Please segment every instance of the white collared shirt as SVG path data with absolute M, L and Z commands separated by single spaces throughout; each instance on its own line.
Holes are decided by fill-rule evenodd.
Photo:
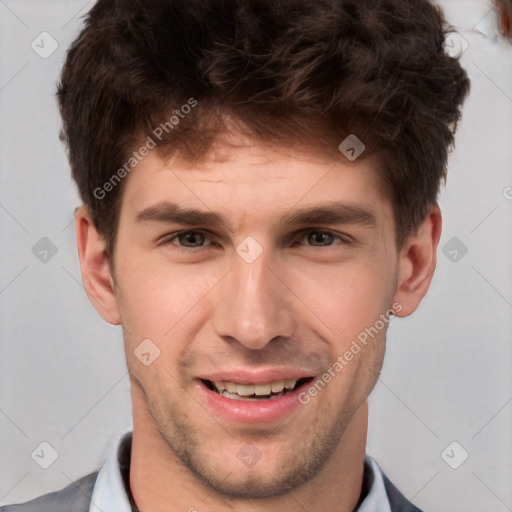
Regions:
M 119 449 L 123 441 L 131 440 L 132 432 L 128 431 L 121 435 L 117 440 L 107 460 L 99 472 L 93 491 L 89 512 L 132 512 L 129 498 L 126 492 L 120 466 Z M 356 512 L 391 512 L 390 505 L 384 484 L 382 471 L 372 458 L 366 455 L 365 472 L 367 468 L 372 473 L 364 477 L 373 482 L 366 497 Z

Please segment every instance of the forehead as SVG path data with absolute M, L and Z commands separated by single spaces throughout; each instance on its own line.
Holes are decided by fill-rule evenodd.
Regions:
M 200 162 L 192 162 L 182 159 L 178 153 L 166 160 L 159 158 L 156 151 L 150 152 L 129 175 L 123 194 L 122 210 L 136 214 L 157 204 L 169 201 L 199 209 L 225 213 L 225 217 L 232 216 L 231 228 L 236 230 L 235 221 L 239 224 L 267 216 L 279 215 L 307 205 L 341 202 L 358 207 L 365 207 L 377 217 L 390 211 L 390 206 L 381 186 L 378 171 L 378 162 L 374 156 L 350 162 L 341 153 L 338 158 L 299 147 L 270 146 L 235 134 L 224 138 L 213 146 L 208 156 Z

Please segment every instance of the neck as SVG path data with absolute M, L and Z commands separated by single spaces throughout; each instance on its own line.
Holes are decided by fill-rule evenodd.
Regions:
M 171 505 L 174 510 L 205 512 L 224 512 L 230 510 L 241 512 L 261 512 L 279 510 L 283 512 L 294 512 L 299 508 L 313 512 L 352 512 L 357 505 L 360 496 L 362 483 L 368 419 L 367 403 L 365 401 L 354 414 L 335 451 L 318 474 L 304 485 L 281 496 L 248 500 L 219 494 L 213 489 L 205 484 L 182 463 L 160 433 L 144 402 L 139 400 L 134 403 L 134 423 L 130 475 L 130 488 L 139 512 L 167 512 Z

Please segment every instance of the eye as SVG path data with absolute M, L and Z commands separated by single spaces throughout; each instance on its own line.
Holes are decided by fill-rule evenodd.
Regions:
M 180 234 L 175 237 L 182 242 L 184 242 L 184 245 L 188 247 L 195 247 L 199 243 L 203 243 L 206 237 L 205 237 L 204 233 L 196 231 L 189 231 Z
M 320 246 L 327 245 L 331 245 L 334 241 L 334 237 L 332 233 L 319 231 L 312 231 L 308 233 L 308 241 L 313 245 L 322 245 Z
M 336 240 L 340 241 L 342 245 L 351 245 L 352 243 L 348 236 L 344 236 L 340 234 L 325 230 L 313 229 L 315 230 L 308 230 L 303 233 L 302 239 L 306 238 L 309 245 L 313 247 L 324 247 L 328 248 L 334 245 Z
M 174 245 L 177 250 L 185 252 L 196 252 L 197 250 L 213 244 L 201 245 L 208 239 L 205 233 L 199 231 L 189 230 L 174 233 L 170 236 L 162 240 L 159 245 L 165 246 Z M 179 244 L 174 244 L 175 239 L 179 241 Z
M 187 230 L 173 233 L 164 238 L 159 244 L 162 246 L 173 246 L 174 249 L 184 253 L 195 253 L 205 248 L 215 246 L 206 232 L 195 230 Z M 327 249 L 341 245 L 349 246 L 354 243 L 348 236 L 326 230 L 314 229 L 309 229 L 299 233 L 295 240 L 300 241 L 293 245 L 306 245 L 312 248 L 323 248 Z M 308 239 L 306 244 L 300 243 L 303 239 Z M 339 243 L 334 243 L 339 240 Z

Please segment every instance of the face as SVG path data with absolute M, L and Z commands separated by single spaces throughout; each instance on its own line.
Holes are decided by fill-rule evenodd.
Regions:
M 397 283 L 397 254 L 392 208 L 378 180 L 375 161 L 371 158 L 350 163 L 341 156 L 338 161 L 326 160 L 323 156 L 273 149 L 232 136 L 232 145 L 196 169 L 174 159 L 164 162 L 151 152 L 132 172 L 125 183 L 115 253 L 116 302 L 125 334 L 127 361 L 134 390 L 134 421 L 149 424 L 165 441 L 171 455 L 188 467 L 203 483 L 227 495 L 249 498 L 277 495 L 298 487 L 318 474 L 335 451 L 356 410 L 364 403 L 380 372 L 385 348 L 385 335 Z

